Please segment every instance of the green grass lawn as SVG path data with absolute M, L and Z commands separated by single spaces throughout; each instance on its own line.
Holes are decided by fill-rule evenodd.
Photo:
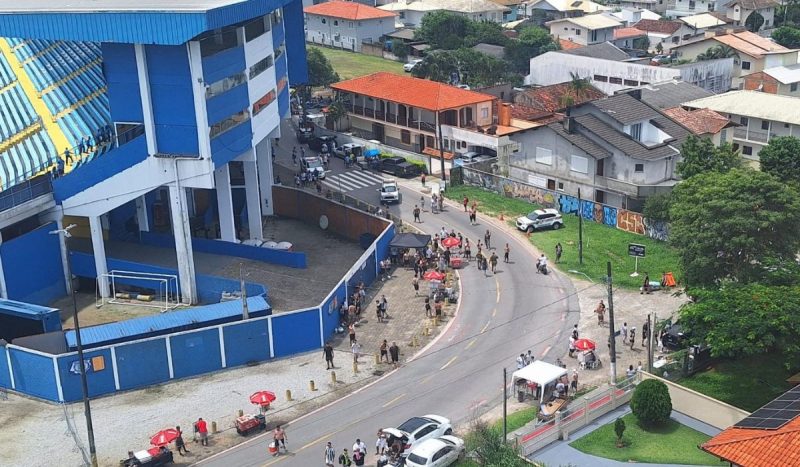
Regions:
M 750 412 L 753 412 L 791 387 L 785 380 L 794 373 L 785 369 L 782 356 L 768 354 L 746 358 L 739 358 L 735 360 L 721 360 L 715 364 L 708 370 L 680 380 L 680 384 L 696 391 Z
M 530 241 L 551 259 L 551 265 L 555 260 L 555 245 L 560 242 L 563 248 L 561 262 L 556 266 L 563 272 L 576 270 L 584 273 L 597 282 L 601 282 L 606 273 L 606 262 L 611 260 L 614 284 L 631 289 L 641 287 L 644 272 L 649 272 L 652 280 L 660 280 L 662 272 L 669 271 L 674 273 L 677 280 L 681 279 L 678 257 L 676 251 L 665 243 L 586 220 L 583 223 L 583 264 L 579 264 L 578 245 L 578 218 L 574 215 L 564 215 L 564 227 L 559 230 L 549 230 L 537 231 L 530 236 Z M 454 186 L 445 195 L 459 201 L 465 196 L 478 201 L 480 212 L 497 216 L 501 214 L 512 225 L 515 218 L 540 207 L 519 199 L 508 198 L 498 194 L 475 187 Z M 645 245 L 647 257 L 639 261 L 640 276 L 634 279 L 629 276 L 634 270 L 634 258 L 627 256 L 629 242 Z M 582 274 L 576 274 L 577 278 L 586 279 Z
M 573 447 L 587 454 L 624 462 L 662 463 L 696 465 L 719 465 L 719 459 L 700 450 L 697 446 L 711 438 L 706 435 L 672 420 L 662 427 L 646 430 L 640 426 L 632 413 L 623 417 L 626 427 L 623 437 L 625 447 L 617 448 L 613 421 L 569 444 Z
M 350 79 L 381 71 L 385 71 L 397 74 L 404 75 L 403 63 L 384 59 L 379 57 L 357 53 L 339 49 L 335 49 L 324 47 L 314 47 L 319 49 L 323 54 L 331 63 L 334 70 L 339 75 L 342 80 Z
M 508 414 L 507 421 L 507 431 L 510 433 L 524 426 L 536 418 L 538 408 L 534 406 L 519 410 Z M 503 424 L 502 418 L 492 425 L 492 428 L 502 434 Z

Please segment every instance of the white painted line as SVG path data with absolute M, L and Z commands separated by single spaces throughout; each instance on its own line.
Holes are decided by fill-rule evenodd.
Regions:
M 111 352 L 112 368 L 114 379 L 115 386 L 115 390 L 119 391 L 120 389 L 119 377 L 117 364 L 116 357 L 116 352 L 115 347 L 111 347 L 110 352 Z
M 61 377 L 58 366 L 58 357 L 52 357 L 52 360 L 57 389 L 58 399 L 59 402 L 64 402 L 63 390 L 62 386 Z M 79 364 L 83 364 L 82 360 Z
M 344 181 L 344 179 L 363 188 L 364 187 L 375 185 L 375 183 L 368 179 L 366 180 L 356 176 L 348 174 L 339 174 L 338 177 Z
M 440 368 L 440 370 L 444 370 L 445 369 L 457 359 L 457 356 L 454 356 L 445 364 Z
M 471 347 L 476 343 L 477 339 L 473 339 L 473 340 L 469 342 L 465 348 L 465 350 L 469 349 Z
M 225 348 L 224 339 L 224 335 L 222 327 L 218 328 L 219 341 L 221 361 L 222 368 L 226 368 L 227 366 Z
M 480 334 L 482 334 L 486 331 L 489 326 L 491 322 L 491 320 L 490 319 L 482 329 L 480 332 Z
M 167 360 L 170 380 L 174 378 L 174 374 L 172 357 L 171 352 L 171 339 L 169 335 L 167 335 L 165 340 L 166 342 Z
M 349 191 L 361 188 L 361 187 L 351 184 L 346 181 L 340 179 L 336 177 L 332 177 L 329 181 L 335 190 L 345 190 Z M 325 183 L 327 182 L 322 182 Z
M 552 346 L 548 346 L 542 353 L 540 358 L 542 358 L 546 356 L 551 349 Z
M 496 288 L 496 303 L 499 303 L 500 301 L 500 285 L 499 281 L 495 276 Z

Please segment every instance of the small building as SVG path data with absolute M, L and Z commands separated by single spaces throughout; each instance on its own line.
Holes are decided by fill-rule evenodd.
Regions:
M 362 43 L 379 42 L 383 36 L 395 30 L 394 13 L 356 2 L 334 0 L 310 6 L 304 8 L 306 19 L 306 41 L 360 52 Z
M 622 26 L 622 22 L 602 14 L 592 14 L 584 16 L 563 18 L 551 21 L 545 24 L 550 28 L 551 35 L 560 39 L 565 39 L 581 45 L 590 45 L 614 40 L 614 30 Z
M 505 55 L 505 47 L 497 45 L 483 43 L 479 43 L 472 47 L 473 50 L 477 51 L 492 57 L 498 59 L 502 60 Z
M 644 19 L 657 20 L 661 19 L 661 15 L 650 10 L 646 9 L 621 8 L 609 13 L 621 21 L 627 26 L 631 26 Z
M 398 0 L 398 1 L 377 7 L 381 10 L 397 14 L 397 21 L 406 27 L 414 28 L 419 27 L 425 14 L 437 11 L 445 11 L 463 16 L 474 21 L 487 21 L 500 23 L 504 21 L 504 15 L 510 8 L 489 0 Z
M 615 29 L 613 35 L 613 44 L 620 48 L 629 49 L 635 49 L 637 45 L 642 43 L 641 39 L 647 38 L 647 33 L 634 27 L 620 27 L 622 28 Z
M 746 90 L 751 90 L 796 97 L 800 97 L 800 63 L 795 65 L 774 67 L 748 75 L 743 78 L 743 88 Z
M 733 0 L 725 4 L 725 12 L 727 17 L 732 20 L 734 25 L 741 26 L 747 26 L 747 21 L 750 16 L 754 14 L 760 15 L 763 19 L 763 23 L 759 29 L 770 29 L 774 27 L 775 23 L 774 19 L 776 8 L 782 4 L 775 0 Z
M 641 9 L 656 10 L 659 0 L 619 0 L 618 4 L 620 8 Z
M 695 35 L 699 35 L 705 33 L 707 30 L 723 26 L 732 22 L 729 20 L 721 19 L 719 16 L 708 13 L 702 13 L 694 15 L 680 17 L 678 20 L 686 25 L 694 31 Z
M 537 18 L 543 24 L 548 21 L 572 17 L 576 17 L 611 10 L 611 8 L 588 0 L 536 0 L 526 4 L 526 16 Z
M 710 109 L 695 109 L 691 110 L 680 107 L 675 107 L 663 110 L 663 113 L 689 130 L 694 135 L 702 138 L 707 137 L 717 146 L 726 143 L 733 143 L 733 130 L 729 130 L 738 125 L 723 115 Z
M 529 108 L 551 113 L 562 112 L 568 107 L 580 105 L 605 97 L 605 93 L 590 85 L 579 93 L 574 90 L 570 82 L 566 82 L 557 84 L 528 89 L 518 93 L 514 96 L 514 103 Z
M 522 0 L 491 0 L 494 2 L 508 9 L 503 12 L 502 22 L 505 23 L 517 21 L 521 19 L 523 15 L 525 7 Z
M 673 47 L 692 38 L 695 34 L 693 30 L 685 24 L 679 21 L 655 20 L 651 20 L 645 19 L 635 24 L 633 27 L 645 32 L 650 40 L 650 50 L 656 50 L 659 43 L 664 53 L 668 53 Z

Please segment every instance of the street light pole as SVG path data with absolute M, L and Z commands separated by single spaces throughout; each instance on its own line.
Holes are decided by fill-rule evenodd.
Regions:
M 84 412 L 86 420 L 90 459 L 92 467 L 98 467 L 98 462 L 93 428 L 86 370 L 82 344 L 75 287 L 74 288 L 70 253 L 68 243 L 72 235 L 68 232 L 75 227 L 75 223 L 67 227 L 49 232 L 50 234 L 63 236 L 66 251 L 68 275 L 70 281 L 69 288 L 72 296 L 73 316 L 80 373 L 82 395 L 84 406 Z
M 609 320 L 609 333 L 610 355 L 611 384 L 614 385 L 616 382 L 616 357 L 615 334 L 614 309 L 613 304 L 613 296 L 612 273 L 611 262 L 607 261 L 607 278 L 608 298 Z
M 438 111 L 437 114 L 436 120 L 437 126 L 437 137 L 438 141 L 440 162 L 441 176 L 442 181 L 446 187 L 445 167 L 444 160 L 443 141 L 441 123 L 440 118 L 440 114 Z
M 507 440 L 507 402 L 508 398 L 507 389 L 507 370 L 504 366 L 503 371 L 503 381 L 504 379 L 503 386 L 503 442 L 505 443 Z
M 579 243 L 578 247 L 579 259 L 579 264 L 583 265 L 583 226 L 582 207 L 581 192 L 579 187 L 578 190 L 578 211 L 577 211 L 579 223 Z

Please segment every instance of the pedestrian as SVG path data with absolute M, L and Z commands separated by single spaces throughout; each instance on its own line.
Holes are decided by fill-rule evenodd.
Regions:
M 353 456 L 353 460 L 355 465 L 358 466 L 363 466 L 365 461 L 365 455 L 360 451 L 354 451 Z
M 484 237 L 484 241 L 487 249 L 490 249 L 491 247 L 491 234 L 489 230 L 487 229 L 485 234 Z
M 380 349 L 380 361 L 386 360 L 386 363 L 389 363 L 388 350 L 388 345 L 387 340 L 384 339 L 380 346 L 379 351 Z
M 649 338 L 649 333 L 650 329 L 649 322 L 646 321 L 643 325 L 642 328 L 642 336 L 641 347 L 645 347 L 646 343 Z
M 357 439 L 353 446 L 353 454 L 357 453 L 355 452 L 360 452 L 361 454 L 366 455 L 367 453 L 367 448 L 366 444 L 362 441 L 360 439 Z
M 382 308 L 383 306 L 379 299 L 375 301 L 376 305 L 376 315 L 378 323 L 382 323 L 383 321 L 383 312 Z
M 351 323 L 348 327 L 349 331 L 349 336 L 351 347 L 356 340 L 356 334 L 354 324 Z
M 533 363 L 535 361 L 535 357 L 532 355 L 532 351 L 530 349 L 527 351 L 526 360 L 527 364 Z
M 82 138 L 78 143 L 76 153 L 76 155 L 80 155 L 84 154 L 84 144 Z
M 621 330 L 621 334 L 623 338 L 623 344 L 627 344 L 628 338 L 628 329 L 627 322 L 623 322 L 623 324 Z
M 73 161 L 72 155 L 69 148 L 67 148 L 64 152 L 64 153 L 66 164 L 71 165 Z
M 435 316 L 438 318 L 442 316 L 442 303 L 437 297 L 434 304 L 434 308 Z
M 297 165 L 297 147 L 296 145 L 293 149 L 292 154 L 292 159 L 293 165 Z
M 574 357 L 574 354 L 576 350 L 576 348 L 575 344 L 576 340 L 575 338 L 571 336 L 569 342 L 569 348 L 568 346 L 569 352 L 569 357 Z
M 598 325 L 602 326 L 604 323 L 604 315 L 606 308 L 605 304 L 604 304 L 603 300 L 600 300 L 600 302 L 597 307 L 596 306 L 595 312 L 598 316 Z
M 201 445 L 208 446 L 208 433 L 207 422 L 200 417 L 195 424 L 196 430 L 199 436 Z
M 493 274 L 496 273 L 496 268 L 498 260 L 499 259 L 495 251 L 492 251 L 492 254 L 490 258 L 491 268 Z
M 421 183 L 424 188 L 426 185 L 426 175 L 427 174 L 423 173 L 421 175 Z
M 643 283 L 643 285 L 641 289 L 640 294 L 644 294 L 645 293 L 649 294 L 651 293 L 650 289 L 650 285 L 649 274 L 645 272 L 645 277 Z M 69 164 L 69 159 L 68 162 Z
M 635 327 L 631 327 L 630 332 L 630 349 L 632 350 L 634 349 L 635 339 L 635 334 L 636 334 L 635 330 L 636 328 Z
M 578 373 L 576 369 L 573 369 L 572 378 L 570 384 L 570 388 L 573 395 L 574 396 L 576 395 L 578 386 Z
M 383 454 L 386 452 L 387 446 L 387 439 L 385 434 L 381 428 L 377 433 L 376 448 L 376 455 Z
M 505 244 L 504 253 L 504 262 L 506 263 L 510 262 L 509 261 L 510 248 L 508 243 Z
M 469 213 L 469 217 L 471 225 L 475 225 L 476 223 L 476 214 L 477 212 L 475 208 L 473 206 L 473 208 Z
M 572 334 L 572 336 L 576 341 L 579 337 L 578 326 L 576 323 L 573 327 Z
M 388 318 L 388 301 L 385 296 L 386 295 L 382 295 L 381 298 L 381 305 L 382 305 L 381 309 L 384 320 Z
M 639 373 L 641 373 L 643 370 L 642 362 L 640 361 L 638 362 L 637 371 Z
M 361 348 L 360 344 L 356 341 L 352 341 L 354 342 L 351 345 L 351 350 L 353 354 L 353 359 L 354 363 L 358 363 L 358 359 L 360 355 Z
M 518 358 L 516 359 L 517 369 L 519 370 L 525 367 L 526 365 L 525 358 L 524 354 L 520 354 Z
M 324 355 L 326 362 L 326 369 L 330 370 L 331 369 L 335 369 L 333 360 L 334 356 L 334 351 L 332 346 L 329 341 L 325 343 L 324 350 Z
M 185 452 L 186 454 L 190 453 L 186 447 L 184 440 L 182 436 L 182 432 L 180 426 L 176 426 L 177 436 L 174 440 L 177 452 L 183 457 Z
M 425 307 L 426 317 L 432 317 L 431 311 L 430 298 L 431 297 L 426 296 L 425 299 L 424 305 Z
M 421 223 L 420 214 L 420 207 L 419 209 L 418 205 L 415 205 L 413 210 L 413 214 L 414 222 L 416 222 Z
M 635 375 L 635 371 L 633 365 L 629 365 L 629 367 L 627 371 L 626 372 L 626 376 L 627 378 L 631 378 Z
M 468 206 L 469 200 L 467 196 L 466 195 L 463 199 L 462 203 L 464 207 L 464 212 L 468 212 Z
M 326 446 L 324 453 L 324 462 L 326 467 L 334 467 L 335 455 L 335 451 L 333 447 L 331 442 L 329 441 Z
M 393 342 L 392 346 L 390 346 L 389 351 L 391 359 L 391 361 L 395 368 L 397 368 L 399 360 L 399 348 L 396 343 L 397 342 Z
M 286 446 L 286 435 L 285 431 L 281 427 L 281 425 L 277 425 L 273 433 L 273 439 L 275 442 L 275 446 L 278 447 L 278 445 L 282 446 L 285 452 L 289 452 Z
M 559 263 L 563 250 L 563 248 L 560 242 L 555 246 L 556 259 L 556 263 Z
M 345 448 L 338 458 L 338 463 L 340 466 L 349 467 L 352 465 L 352 462 L 349 454 L 347 449 Z

